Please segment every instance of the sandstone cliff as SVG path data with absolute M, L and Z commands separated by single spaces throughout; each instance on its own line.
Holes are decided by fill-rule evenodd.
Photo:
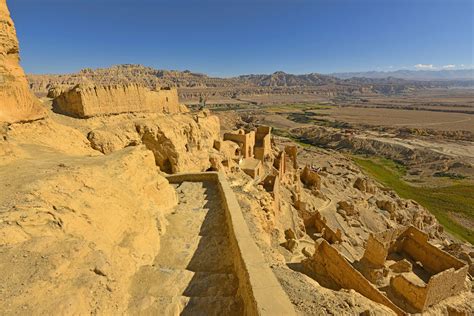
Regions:
M 184 108 L 179 104 L 177 90 L 170 88 L 165 88 L 158 91 L 152 91 L 145 87 L 136 84 L 101 86 L 79 84 L 55 98 L 54 103 L 54 107 L 56 112 L 83 118 L 98 115 L 123 113 L 126 112 L 149 112 L 172 113 L 178 113 L 184 111 Z
M 124 122 L 114 125 L 109 125 L 103 128 L 94 129 L 89 133 L 88 138 L 93 148 L 103 153 L 108 154 L 129 146 L 143 144 L 154 153 L 156 165 L 160 167 L 161 171 L 169 173 L 204 171 L 211 167 L 209 159 L 215 140 L 219 139 L 220 127 L 219 119 L 215 116 L 209 116 L 205 112 L 192 117 L 188 115 L 177 115 L 161 116 L 129 122 Z
M 27 80 L 23 70 L 19 64 L 19 46 L 14 25 L 7 7 L 6 0 L 0 0 L 0 101 L 0 121 L 13 122 L 34 120 L 44 117 L 45 113 L 38 99 L 29 91 Z

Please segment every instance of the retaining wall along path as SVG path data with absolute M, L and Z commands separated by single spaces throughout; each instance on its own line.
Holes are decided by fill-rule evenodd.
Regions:
M 251 235 L 235 195 L 223 174 L 215 172 L 208 172 L 204 173 L 198 173 L 180 174 L 172 175 L 166 178 L 171 183 L 212 181 L 217 184 L 226 214 L 226 221 L 229 231 L 230 242 L 232 250 L 235 269 L 239 282 L 239 294 L 242 298 L 244 306 L 244 315 L 296 315 L 292 304 L 262 255 Z

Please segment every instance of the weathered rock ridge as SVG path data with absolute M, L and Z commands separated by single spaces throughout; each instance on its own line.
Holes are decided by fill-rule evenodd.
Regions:
M 149 112 L 172 113 L 178 113 L 186 111 L 185 107 L 179 104 L 177 90 L 172 88 L 163 88 L 157 91 L 153 91 L 143 86 L 136 84 L 101 86 L 79 84 L 69 90 L 63 92 L 54 99 L 53 106 L 57 112 L 81 118 L 98 115 L 115 114 L 129 112 Z M 54 96 L 59 91 L 51 91 Z
M 157 116 L 152 119 L 144 119 L 131 122 L 124 122 L 102 128 L 94 129 L 88 134 L 88 138 L 93 148 L 103 153 L 108 154 L 129 146 L 143 144 L 154 153 L 156 163 L 163 172 L 170 173 L 204 171 L 210 167 L 209 154 L 213 147 L 214 141 L 219 139 L 220 127 L 219 119 L 214 116 L 209 116 L 205 113 L 193 116 L 187 115 L 181 115 Z
M 25 74 L 19 63 L 19 46 L 14 25 L 7 7 L 6 0 L 0 0 L 0 98 L 1 102 L 0 107 L 0 121 L 10 122 L 27 121 L 35 120 L 45 116 L 45 112 L 37 98 L 30 92 Z

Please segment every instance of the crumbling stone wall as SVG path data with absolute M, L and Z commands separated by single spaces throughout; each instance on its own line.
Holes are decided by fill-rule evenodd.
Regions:
M 266 156 L 267 158 L 271 153 L 271 127 L 267 126 L 260 126 L 256 128 L 255 141 L 255 146 L 254 150 L 255 158 L 264 161 Z
M 295 146 L 286 146 L 285 148 L 285 152 L 286 154 L 289 158 L 291 160 L 293 169 L 297 170 L 298 169 L 297 156 L 297 147 Z
M 305 167 L 301 173 L 300 178 L 301 180 L 307 187 L 317 189 L 319 190 L 321 186 L 321 179 L 319 175 L 314 170 L 310 170 L 312 169 L 306 165 Z
M 467 275 L 468 266 L 448 253 L 441 250 L 428 242 L 428 235 L 414 227 L 402 228 L 388 230 L 377 234 L 371 234 L 368 239 L 365 252 L 362 261 L 370 263 L 373 267 L 378 268 L 384 267 L 387 256 L 391 253 L 396 252 L 408 257 L 415 262 L 419 262 L 425 271 L 431 275 L 427 283 L 422 285 L 416 284 L 404 275 L 400 274 L 393 276 L 390 281 L 391 289 L 395 295 L 403 299 L 402 303 L 411 307 L 420 312 L 426 308 L 441 300 L 457 294 L 461 292 L 465 289 L 465 279 Z
M 463 268 L 456 270 L 453 268 L 447 270 L 439 273 L 431 277 L 425 286 L 421 286 L 413 283 L 402 274 L 396 276 L 391 279 L 390 285 L 394 293 L 398 296 L 403 298 L 411 307 L 416 309 L 416 311 L 421 312 L 426 308 L 446 298 L 456 295 L 465 290 L 465 281 L 468 268 L 466 264 Z
M 216 182 L 219 188 L 219 195 L 223 202 L 222 205 L 226 213 L 226 223 L 229 233 L 231 251 L 234 255 L 233 256 L 234 265 L 239 283 L 238 292 L 243 301 L 244 307 L 244 315 L 260 315 L 264 316 L 283 315 L 291 316 L 296 315 L 293 305 L 268 265 L 261 252 L 253 240 L 244 218 L 238 202 L 232 189 L 223 174 L 215 172 L 180 174 L 171 176 L 167 178 L 170 183 L 177 183 L 185 181 L 197 182 L 206 181 Z
M 326 240 L 331 243 L 342 242 L 342 234 L 340 230 L 338 229 L 334 230 L 327 225 L 327 220 L 318 212 L 316 212 L 313 217 L 312 219 L 314 223 L 314 226 L 319 233 L 322 233 L 322 237 Z
M 271 194 L 273 198 L 273 208 L 276 213 L 280 210 L 280 180 L 278 175 L 268 175 L 264 180 L 262 183 L 265 190 Z
M 412 226 L 410 226 L 402 233 L 398 239 L 398 243 L 397 247 L 416 261 L 422 262 L 423 268 L 432 274 L 435 274 L 451 268 L 459 269 L 466 265 L 465 264 L 449 254 L 439 249 L 428 242 L 428 235 Z
M 224 136 L 224 141 L 229 140 L 237 143 L 240 145 L 241 151 L 243 158 L 251 158 L 254 156 L 255 138 L 255 132 L 253 131 L 248 132 L 250 133 L 245 133 L 245 131 L 241 129 L 236 132 L 229 133 L 225 133 Z
M 183 110 L 178 101 L 178 97 L 177 90 L 165 88 L 158 91 L 152 91 L 145 87 L 135 84 L 128 84 L 128 85 L 94 86 L 78 85 L 58 96 L 54 101 L 53 105 L 55 111 L 64 114 L 82 118 L 100 115 L 133 112 L 181 113 Z
M 403 227 L 401 228 L 397 228 L 391 229 L 375 234 L 370 234 L 368 239 L 363 257 L 363 260 L 370 263 L 375 267 L 383 267 L 390 250 L 392 251 L 396 250 L 393 246 L 400 235 L 407 228 Z
M 384 305 L 392 309 L 399 315 L 404 315 L 405 313 L 397 306 L 393 303 L 381 292 L 373 285 L 358 271 L 334 248 L 327 242 L 323 240 L 318 246 L 313 257 L 306 260 L 303 263 L 310 275 L 313 274 L 317 280 L 319 275 L 326 279 L 329 279 L 341 288 L 349 289 L 353 289 L 368 298 L 376 302 Z

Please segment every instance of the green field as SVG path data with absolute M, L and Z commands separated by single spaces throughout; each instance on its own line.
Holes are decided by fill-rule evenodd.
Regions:
M 451 219 L 448 214 L 451 212 L 460 213 L 470 219 L 474 218 L 474 185 L 465 184 L 461 181 L 452 181 L 452 185 L 434 188 L 415 186 L 410 184 L 402 179 L 406 171 L 404 167 L 390 160 L 379 158 L 367 158 L 359 156 L 353 156 L 352 159 L 357 164 L 369 175 L 381 183 L 397 192 L 400 197 L 414 200 L 429 210 L 445 228 L 450 233 L 462 239 L 474 244 L 474 231 L 460 225 Z

